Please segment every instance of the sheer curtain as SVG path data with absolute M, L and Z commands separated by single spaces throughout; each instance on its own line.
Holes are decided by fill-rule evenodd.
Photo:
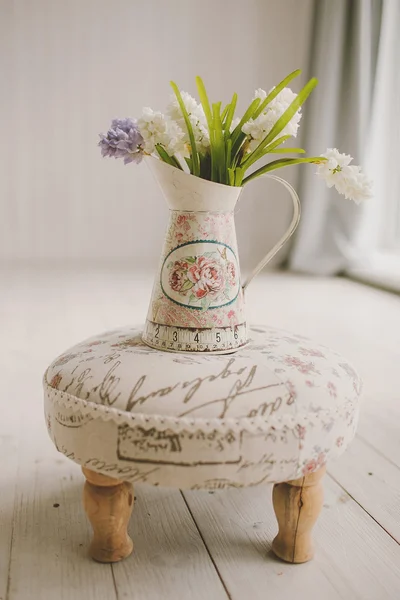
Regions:
M 379 119 L 376 97 L 378 88 L 379 70 L 384 69 L 382 54 L 389 19 L 396 15 L 400 3 L 395 0 L 315 0 L 314 12 L 313 37 L 310 71 L 319 78 L 319 84 L 308 104 L 306 117 L 305 146 L 311 155 L 323 152 L 326 147 L 336 147 L 354 157 L 354 163 L 363 165 L 368 172 L 373 162 L 370 149 L 372 137 L 371 118 L 375 110 L 375 120 Z M 344 272 L 359 263 L 368 244 L 361 232 L 368 219 L 369 205 L 357 206 L 338 195 L 334 189 L 329 189 L 315 177 L 313 168 L 302 168 L 299 191 L 303 206 L 303 215 L 289 261 L 290 267 L 294 270 L 321 275 L 331 275 Z M 369 203 L 377 208 L 380 198 L 375 198 Z M 376 176 L 375 169 L 369 176 Z M 392 117 L 398 118 L 395 110 Z M 397 75 L 394 68 L 393 79 Z
M 398 114 L 400 102 L 400 2 L 396 0 L 386 0 L 383 7 L 377 68 L 372 109 L 370 134 L 366 157 L 366 168 L 374 181 L 375 195 L 374 201 L 366 204 L 362 213 L 359 225 L 354 235 L 354 249 L 347 272 L 352 276 L 400 291 L 400 173 L 399 169 L 400 125 Z

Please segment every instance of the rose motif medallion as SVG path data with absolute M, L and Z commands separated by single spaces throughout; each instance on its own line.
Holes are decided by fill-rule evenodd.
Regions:
M 225 244 L 212 241 L 194 241 L 179 246 L 170 252 L 165 259 L 161 272 L 161 286 L 164 293 L 169 299 L 178 304 L 189 308 L 203 310 L 222 307 L 232 303 L 236 298 L 239 292 L 238 261 L 232 249 Z

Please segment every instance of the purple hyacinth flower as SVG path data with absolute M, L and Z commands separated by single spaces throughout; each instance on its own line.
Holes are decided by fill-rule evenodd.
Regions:
M 133 162 L 140 163 L 142 159 L 142 153 L 141 144 L 143 144 L 143 138 L 140 133 L 136 121 L 129 118 L 121 119 L 116 118 L 112 121 L 111 126 L 106 135 L 100 133 L 100 140 L 99 144 L 103 158 L 104 157 L 124 158 L 124 165 Z

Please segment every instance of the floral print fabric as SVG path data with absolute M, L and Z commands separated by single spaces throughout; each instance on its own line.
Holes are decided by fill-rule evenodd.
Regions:
M 200 242 L 201 243 L 182 245 L 171 253 L 165 261 L 162 273 L 163 293 L 170 299 L 179 304 L 192 308 L 199 308 L 203 310 L 215 307 L 221 307 L 234 301 L 238 294 L 240 283 L 236 258 L 232 250 L 225 245 L 216 243 Z M 181 258 L 177 257 L 178 253 L 184 254 Z M 191 251 L 190 255 L 185 254 Z M 210 251 L 206 251 L 208 247 Z
M 331 457 L 341 454 L 354 436 L 358 417 L 361 382 L 354 368 L 338 354 L 297 335 L 262 326 L 250 328 L 251 343 L 235 354 L 219 356 L 172 354 L 152 350 L 142 343 L 140 328 L 125 328 L 90 339 L 65 352 L 50 365 L 44 381 L 46 415 L 49 432 L 58 449 L 78 463 L 111 476 L 185 488 L 241 486 L 271 481 L 284 481 L 315 471 Z

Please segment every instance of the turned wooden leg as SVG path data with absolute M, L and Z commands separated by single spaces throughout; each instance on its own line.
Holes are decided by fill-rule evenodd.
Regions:
M 323 502 L 323 488 L 321 480 L 325 472 L 325 466 L 317 471 L 298 479 L 273 485 L 273 504 L 279 527 L 279 531 L 272 544 L 272 549 L 277 556 L 285 561 L 292 563 L 301 563 L 311 560 L 314 554 L 314 549 L 311 536 L 311 532 L 321 510 Z
M 92 558 L 100 562 L 116 562 L 130 555 L 133 548 L 133 543 L 127 532 L 127 526 L 132 512 L 134 499 L 132 484 L 102 475 L 88 469 L 81 468 L 86 478 L 83 495 L 84 508 L 93 528 L 94 535 L 89 551 Z

